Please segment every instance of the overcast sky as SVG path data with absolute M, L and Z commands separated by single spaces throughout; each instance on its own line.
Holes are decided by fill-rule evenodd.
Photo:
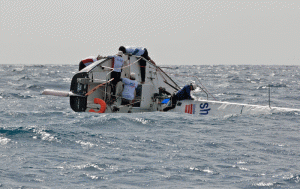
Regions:
M 129 45 L 146 47 L 151 58 L 159 65 L 214 65 L 225 64 L 236 65 L 240 64 L 291 65 L 300 65 L 300 0 L 288 1 L 259 1 L 246 1 L 238 0 L 234 1 L 174 0 L 60 0 L 0 0 L 1 23 L 0 28 L 0 64 L 68 64 L 77 65 L 81 59 L 91 55 L 109 55 L 117 53 L 119 45 Z

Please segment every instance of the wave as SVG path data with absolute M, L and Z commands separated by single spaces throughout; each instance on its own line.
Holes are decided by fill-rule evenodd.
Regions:
M 300 175 L 298 174 L 292 174 L 288 176 L 286 176 L 284 177 L 284 181 L 291 183 L 299 184 L 300 182 Z
M 22 127 L 12 128 L 3 127 L 5 128 L 0 128 L 0 134 L 4 135 L 5 136 L 10 136 L 21 135 L 25 135 L 32 134 L 34 129 L 35 128 L 26 128 Z
M 273 88 L 286 88 L 287 86 L 287 84 L 278 83 L 276 84 L 271 84 L 270 87 Z M 265 85 L 257 87 L 257 89 L 262 90 L 260 89 L 264 89 L 264 90 L 269 88 L 269 85 Z
M 39 128 L 35 126 L 31 126 L 33 127 L 19 127 L 15 128 L 7 127 L 0 128 L 0 133 L 1 135 L 6 137 L 8 141 L 13 140 L 24 140 L 29 143 L 28 138 L 33 139 L 38 139 L 51 142 L 54 141 L 59 142 L 55 132 L 51 130 L 46 130 Z
M 5 145 L 11 141 L 11 139 L 3 137 L 0 136 L 0 145 Z M 0 186 L 1 186 L 1 185 L 0 184 Z
M 11 97 L 14 97 L 18 99 L 27 99 L 34 98 L 37 96 L 31 95 L 27 95 L 20 93 L 9 93 L 10 98 Z

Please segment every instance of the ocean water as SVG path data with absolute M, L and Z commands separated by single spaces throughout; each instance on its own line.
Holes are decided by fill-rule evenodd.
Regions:
M 229 115 L 225 117 L 211 117 L 165 112 L 118 114 L 76 113 L 71 110 L 68 98 L 40 95 L 44 89 L 69 90 L 71 78 L 77 71 L 77 65 L 1 65 L 0 72 L 0 187 L 5 188 L 195 188 L 300 188 L 300 115 L 296 112 L 285 112 L 261 115 Z M 219 66 L 170 66 L 164 69 L 181 87 L 195 78 L 190 76 L 197 76 L 203 85 L 217 100 L 262 105 L 268 105 L 268 85 L 271 85 L 271 106 L 294 108 L 300 109 L 300 66 Z M 200 98 L 206 98 L 200 91 L 193 95 Z

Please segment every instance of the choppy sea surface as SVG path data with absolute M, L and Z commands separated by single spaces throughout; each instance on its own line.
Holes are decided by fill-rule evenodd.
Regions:
M 78 69 L 76 65 L 1 65 L 0 74 L 0 187 L 5 188 L 195 188 L 300 188 L 300 115 L 296 112 L 285 112 L 261 115 L 231 115 L 224 117 L 211 117 L 165 112 L 118 114 L 76 113 L 71 110 L 68 98 L 40 95 L 44 89 L 69 90 L 71 79 Z M 249 104 L 268 105 L 268 85 L 271 85 L 271 106 L 300 109 L 300 66 L 220 66 L 201 66 L 170 66 L 163 68 L 181 87 L 196 78 L 187 76 L 197 76 L 203 85 L 217 100 Z M 193 95 L 200 98 L 206 97 L 200 91 Z

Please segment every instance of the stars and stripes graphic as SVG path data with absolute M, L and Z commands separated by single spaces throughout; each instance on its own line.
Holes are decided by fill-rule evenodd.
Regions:
M 185 108 L 185 113 L 191 114 L 195 114 L 195 104 L 189 104 L 191 105 L 186 105 Z

